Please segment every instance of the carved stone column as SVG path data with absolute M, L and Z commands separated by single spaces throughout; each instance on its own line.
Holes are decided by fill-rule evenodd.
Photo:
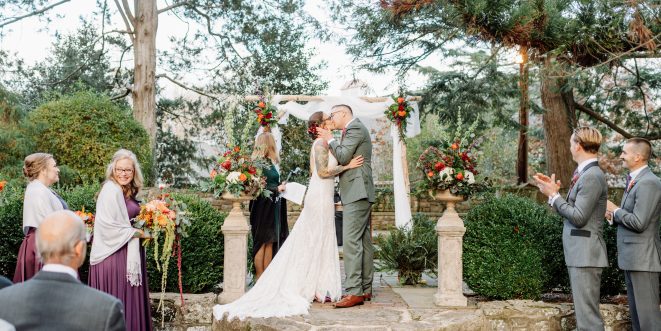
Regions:
M 233 207 L 221 228 L 224 238 L 224 249 L 223 290 L 218 299 L 219 303 L 224 304 L 234 301 L 245 293 L 246 288 L 248 235 L 250 231 L 250 225 L 243 213 L 241 206 L 242 202 L 251 200 L 251 197 L 237 197 L 228 193 L 223 193 L 222 198 L 232 202 Z
M 439 306 L 456 307 L 463 307 L 467 306 L 467 299 L 463 294 L 463 271 L 462 256 L 463 236 L 466 230 L 462 221 L 454 207 L 457 202 L 463 201 L 463 197 L 454 195 L 447 191 L 443 191 L 436 194 L 435 198 L 439 201 L 445 202 L 447 206 L 443 214 L 439 219 L 437 223 L 436 229 L 438 237 L 438 289 L 435 295 L 435 304 Z

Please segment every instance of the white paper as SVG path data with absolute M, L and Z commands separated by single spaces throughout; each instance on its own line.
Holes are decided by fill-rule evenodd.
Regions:
M 299 205 L 301 205 L 303 201 L 307 187 L 301 184 L 294 182 L 289 182 L 284 186 L 286 187 L 284 192 L 281 192 L 281 197 L 293 202 Z

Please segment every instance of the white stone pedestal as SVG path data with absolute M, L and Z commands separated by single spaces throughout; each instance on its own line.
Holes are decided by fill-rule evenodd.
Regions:
M 436 229 L 438 237 L 438 290 L 434 297 L 435 304 L 439 306 L 454 307 L 467 307 L 467 300 L 463 293 L 463 275 L 462 252 L 463 236 L 466 230 L 462 221 L 454 207 L 455 203 L 463 201 L 463 197 L 459 196 L 454 196 L 447 191 L 443 191 L 435 195 L 437 200 L 446 202 L 447 207 L 442 216 L 437 223 Z
M 225 220 L 221 230 L 224 236 L 224 268 L 223 273 L 224 277 L 223 281 L 224 285 L 223 290 L 218 299 L 219 303 L 224 304 L 234 301 L 245 293 L 247 270 L 247 258 L 248 234 L 250 231 L 250 226 L 242 211 L 241 206 L 241 201 L 249 201 L 251 197 L 235 197 L 231 194 L 225 193 L 222 197 L 226 200 L 232 201 L 233 207 L 231 211 Z

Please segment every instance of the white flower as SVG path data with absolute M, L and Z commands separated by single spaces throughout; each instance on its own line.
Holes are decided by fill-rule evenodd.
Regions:
M 454 173 L 454 172 L 453 168 L 449 167 L 447 167 L 442 170 L 439 173 L 440 178 L 447 182 L 453 181 L 452 180 L 452 176 Z
M 232 183 L 236 183 L 240 182 L 239 176 L 240 178 L 241 173 L 239 172 L 233 171 L 235 172 L 230 172 L 226 178 L 228 182 Z
M 464 174 L 465 180 L 469 183 L 467 184 L 471 184 L 475 183 L 475 175 L 471 172 L 467 170 L 465 172 L 464 170 Z

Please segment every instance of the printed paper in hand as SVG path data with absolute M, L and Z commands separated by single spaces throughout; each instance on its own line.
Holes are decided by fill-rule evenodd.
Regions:
M 294 182 L 290 182 L 285 185 L 286 187 L 285 191 L 281 193 L 281 197 L 293 202 L 299 205 L 301 205 L 303 201 L 307 187 L 301 184 Z

